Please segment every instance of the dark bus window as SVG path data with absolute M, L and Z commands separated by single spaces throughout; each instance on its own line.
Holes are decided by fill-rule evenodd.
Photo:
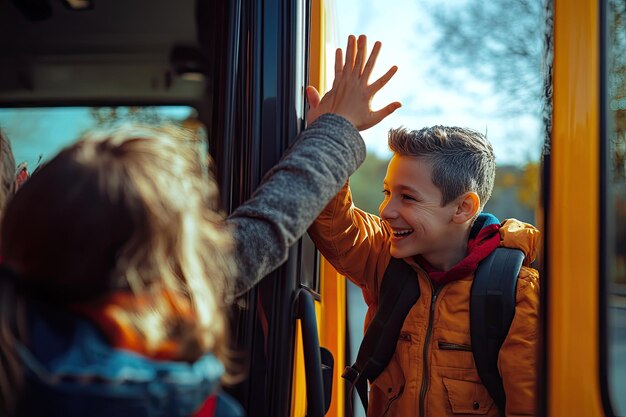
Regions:
M 623 390 L 626 385 L 626 196 L 626 3 L 622 0 L 609 0 L 606 4 L 606 29 L 604 47 L 606 62 L 604 89 L 605 111 L 605 125 L 604 146 L 605 152 L 604 177 L 605 185 L 604 189 L 605 227 L 604 274 L 607 280 L 606 284 L 607 292 L 607 369 L 609 396 L 615 415 L 626 415 L 626 397 Z
M 0 127 L 10 141 L 17 164 L 26 163 L 29 172 L 33 172 L 40 163 L 49 159 L 66 146 L 76 141 L 84 132 L 94 129 L 107 129 L 130 122 L 148 124 L 172 124 L 195 130 L 198 141 L 193 145 L 198 147 L 199 155 L 206 155 L 207 146 L 205 129 L 195 117 L 195 109 L 187 106 L 151 106 L 147 107 L 65 107 L 43 108 L 0 108 Z

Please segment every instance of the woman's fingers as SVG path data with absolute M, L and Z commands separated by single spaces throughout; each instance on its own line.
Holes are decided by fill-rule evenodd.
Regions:
M 357 42 L 357 51 L 354 68 L 353 70 L 357 77 L 361 77 L 361 76 L 365 62 L 365 58 L 367 53 L 367 39 L 365 35 L 360 35 Z
M 307 86 L 305 90 L 305 94 L 307 101 L 309 105 L 309 109 L 306 116 L 306 120 L 309 125 L 312 123 L 324 112 L 321 105 L 321 98 L 319 93 L 315 87 L 311 86 Z
M 393 76 L 397 71 L 397 66 L 393 66 L 386 73 L 373 83 L 369 86 L 370 91 L 372 95 L 373 95 L 381 89 Z
M 307 86 L 305 91 L 307 100 L 309 105 L 310 109 L 314 109 L 318 107 L 321 100 L 320 94 L 319 93 L 315 87 L 311 86 Z
M 335 54 L 335 78 L 333 82 L 333 89 L 335 85 L 336 85 L 342 74 L 343 68 L 343 52 L 341 48 L 337 48 Z
M 362 76 L 361 80 L 367 84 L 372 71 L 375 65 L 379 52 L 381 48 L 381 42 L 377 41 L 374 46 L 367 62 L 363 69 Z
M 345 59 L 345 63 L 343 69 L 343 73 L 346 77 L 351 74 L 353 70 L 355 62 L 356 46 L 356 39 L 354 35 L 350 35 L 348 38 L 348 41 L 346 49 Z
M 392 113 L 396 110 L 401 107 L 401 102 L 392 102 L 383 108 L 377 111 L 372 113 L 371 122 L 368 127 L 374 126 Z

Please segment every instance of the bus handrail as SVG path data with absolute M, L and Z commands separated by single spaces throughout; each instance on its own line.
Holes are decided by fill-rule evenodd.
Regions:
M 307 408 L 306 417 L 323 417 L 325 413 L 324 410 L 324 392 L 320 348 L 314 303 L 312 295 L 306 289 L 300 289 L 296 294 L 296 316 L 301 322 L 305 370 L 306 384 Z

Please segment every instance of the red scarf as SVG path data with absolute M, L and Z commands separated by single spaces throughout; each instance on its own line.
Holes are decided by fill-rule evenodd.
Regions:
M 429 275 L 434 285 L 440 286 L 465 277 L 474 272 L 477 268 L 479 263 L 498 247 L 500 243 L 499 224 L 488 224 L 480 229 L 477 233 L 470 233 L 470 237 L 468 241 L 466 257 L 459 262 L 447 271 L 442 271 L 438 270 L 429 263 L 420 255 L 416 256 L 416 261 Z

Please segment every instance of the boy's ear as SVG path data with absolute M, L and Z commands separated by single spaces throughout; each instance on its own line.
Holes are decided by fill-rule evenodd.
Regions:
M 479 211 L 480 207 L 480 199 L 476 192 L 468 192 L 459 197 L 457 207 L 452 219 L 456 223 L 461 224 L 473 219 Z

